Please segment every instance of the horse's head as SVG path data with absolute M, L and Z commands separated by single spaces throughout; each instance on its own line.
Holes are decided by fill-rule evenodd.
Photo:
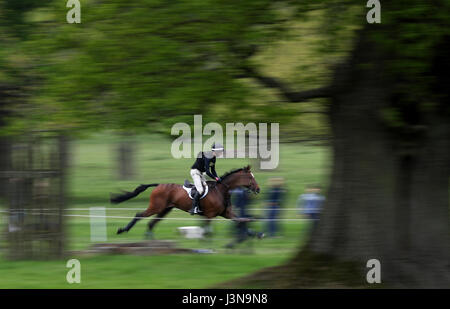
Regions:
M 239 177 L 237 181 L 236 186 L 241 186 L 245 187 L 249 189 L 256 194 L 260 192 L 260 188 L 256 181 L 253 174 L 250 169 L 250 165 L 249 165 L 245 167 L 238 173 L 240 177 Z

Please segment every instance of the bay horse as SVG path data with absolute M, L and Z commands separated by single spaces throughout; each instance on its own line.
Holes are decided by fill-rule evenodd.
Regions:
M 158 184 L 143 184 L 137 187 L 133 192 L 129 192 L 111 197 L 111 203 L 116 204 L 132 198 L 138 195 L 150 187 L 155 187 L 150 196 L 150 202 L 148 207 L 145 211 L 137 213 L 133 219 L 124 227 L 118 229 L 117 234 L 129 231 L 141 218 L 149 217 L 156 214 L 155 218 L 149 222 L 149 231 L 151 231 L 157 222 L 167 215 L 173 208 L 177 208 L 186 212 L 190 211 L 192 204 L 192 200 L 188 195 L 181 185 L 172 183 L 166 184 Z M 209 191 L 207 195 L 200 202 L 201 215 L 209 219 L 219 216 L 239 222 L 247 219 L 237 217 L 232 210 L 230 199 L 230 190 L 242 186 L 247 188 L 256 194 L 260 192 L 260 188 L 257 183 L 249 165 L 248 166 L 230 171 L 223 175 L 220 183 L 213 181 L 208 181 Z

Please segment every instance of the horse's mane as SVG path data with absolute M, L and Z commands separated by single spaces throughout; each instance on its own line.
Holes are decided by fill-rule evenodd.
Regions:
M 225 174 L 221 176 L 222 181 L 223 180 L 229 176 L 240 171 L 244 170 L 244 168 L 237 168 L 239 169 L 234 169 L 230 171 L 225 173 Z

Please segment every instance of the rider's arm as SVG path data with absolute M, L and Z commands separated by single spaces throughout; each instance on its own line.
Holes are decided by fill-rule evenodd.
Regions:
M 218 178 L 217 174 L 215 170 L 215 165 L 213 160 L 212 162 L 212 159 L 205 158 L 205 166 L 206 174 L 210 177 L 216 180 L 218 179 Z M 210 163 L 211 162 L 214 164 L 210 165 Z
M 211 168 L 211 173 L 215 176 L 213 177 L 217 180 L 219 178 L 217 174 L 215 169 L 215 165 L 214 164 Z

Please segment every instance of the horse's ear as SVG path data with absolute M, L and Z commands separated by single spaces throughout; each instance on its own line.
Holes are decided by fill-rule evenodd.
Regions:
M 248 165 L 244 168 L 247 172 L 250 171 L 251 167 L 252 166 Z

